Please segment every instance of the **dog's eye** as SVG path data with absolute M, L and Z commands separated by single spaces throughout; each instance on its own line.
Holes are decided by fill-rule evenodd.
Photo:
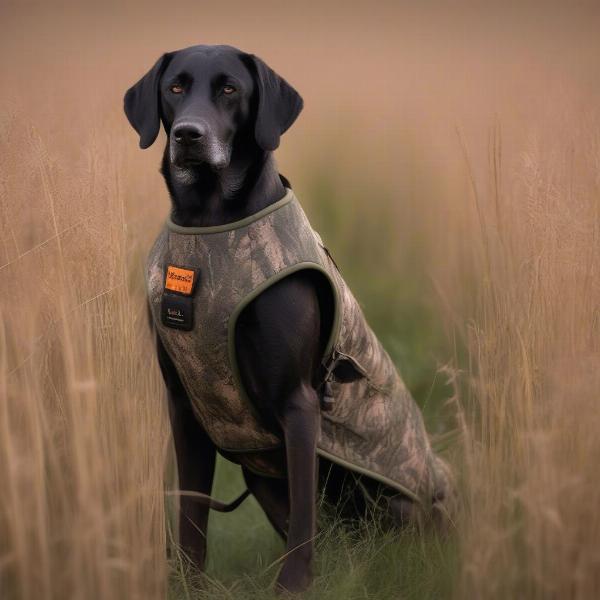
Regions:
M 183 86 L 182 86 L 179 84 L 172 84 L 169 88 L 170 91 L 175 94 L 181 94 L 183 91 Z
M 223 93 L 227 95 L 233 94 L 236 90 L 233 86 L 229 85 L 227 85 L 223 87 Z

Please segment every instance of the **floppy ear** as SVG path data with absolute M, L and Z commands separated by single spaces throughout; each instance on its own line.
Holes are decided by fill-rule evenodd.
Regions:
M 254 75 L 258 100 L 255 128 L 255 138 L 258 145 L 265 151 L 274 151 L 279 145 L 281 136 L 294 122 L 303 108 L 303 100 L 293 87 L 269 67 L 260 58 L 247 53 L 246 58 Z
M 152 145 L 158 135 L 160 127 L 159 86 L 160 79 L 171 58 L 173 53 L 164 53 L 150 71 L 126 92 L 124 99 L 124 110 L 130 123 L 140 136 L 140 148 L 145 149 Z

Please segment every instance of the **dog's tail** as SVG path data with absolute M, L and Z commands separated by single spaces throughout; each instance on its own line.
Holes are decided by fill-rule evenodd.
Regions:
M 208 495 L 200 492 L 181 490 L 169 491 L 165 492 L 167 496 L 184 496 L 200 503 L 201 504 L 219 512 L 227 513 L 236 509 L 250 494 L 250 490 L 246 489 L 243 493 L 230 503 L 225 503 L 214 499 Z

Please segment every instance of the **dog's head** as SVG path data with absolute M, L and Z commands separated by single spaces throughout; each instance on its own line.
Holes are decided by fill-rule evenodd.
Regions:
M 229 165 L 235 140 L 243 136 L 264 151 L 272 151 L 278 147 L 281 135 L 291 126 L 302 109 L 303 99 L 290 85 L 259 58 L 229 46 L 210 46 L 200 45 L 164 54 L 140 80 L 126 92 L 124 102 L 125 112 L 129 121 L 140 136 L 140 148 L 147 148 L 156 140 L 162 122 L 168 137 L 169 160 L 175 168 L 189 171 L 204 164 L 213 169 L 221 169 Z

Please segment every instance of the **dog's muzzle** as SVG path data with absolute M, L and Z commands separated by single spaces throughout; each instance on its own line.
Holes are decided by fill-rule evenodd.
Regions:
M 189 169 L 205 163 L 214 169 L 221 169 L 228 166 L 230 158 L 230 148 L 215 136 L 204 122 L 182 122 L 173 126 L 170 135 L 170 158 L 173 165 L 181 169 Z

